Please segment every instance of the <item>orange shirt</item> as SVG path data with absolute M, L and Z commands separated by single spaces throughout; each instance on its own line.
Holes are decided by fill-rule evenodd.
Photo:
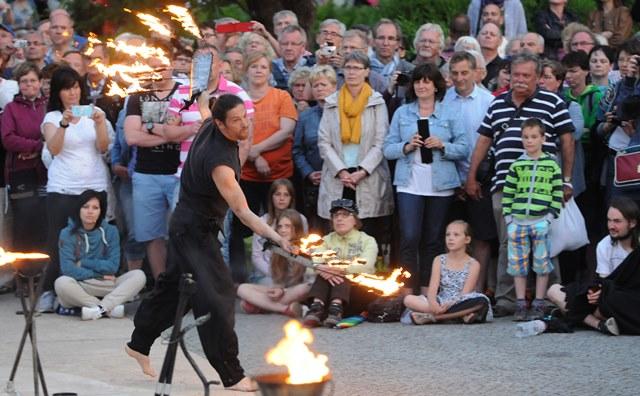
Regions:
M 272 135 L 280 129 L 280 119 L 283 117 L 297 121 L 297 112 L 291 97 L 286 91 L 274 88 L 270 88 L 264 97 L 254 102 L 255 111 L 253 119 L 254 129 L 253 144 L 260 143 Z M 281 146 L 270 151 L 261 152 L 261 156 L 268 162 L 271 171 L 270 175 L 266 177 L 261 176 L 257 171 L 253 162 L 247 161 L 242 168 L 241 179 L 247 181 L 266 182 L 270 182 L 280 178 L 288 178 L 292 176 L 294 171 L 292 156 L 292 149 L 293 137 L 289 136 Z

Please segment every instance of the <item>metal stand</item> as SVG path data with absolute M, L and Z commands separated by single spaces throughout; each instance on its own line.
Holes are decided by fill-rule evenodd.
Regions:
M 205 396 L 210 395 L 209 386 L 220 384 L 218 381 L 209 381 L 199 368 L 189 353 L 184 340 L 184 336 L 189 330 L 202 324 L 211 318 L 209 314 L 196 319 L 195 323 L 182 329 L 182 320 L 185 313 L 189 299 L 197 291 L 197 286 L 190 273 L 182 274 L 179 287 L 179 300 L 173 327 L 168 343 L 168 346 L 156 389 L 155 396 L 170 396 L 171 386 L 177 350 L 178 345 L 203 384 Z
M 39 380 L 42 387 L 44 396 L 48 396 L 48 392 L 38 351 L 37 345 L 36 330 L 34 317 L 35 309 L 38 299 L 42 291 L 42 282 L 39 282 L 36 291 L 35 284 L 35 280 L 40 274 L 24 274 L 16 270 L 16 279 L 19 292 L 24 317 L 26 322 L 9 380 L 6 387 L 7 394 L 17 394 L 14 385 L 14 380 L 28 334 L 31 341 L 33 368 L 34 392 L 35 396 L 39 396 Z M 28 293 L 28 303 L 24 293 Z

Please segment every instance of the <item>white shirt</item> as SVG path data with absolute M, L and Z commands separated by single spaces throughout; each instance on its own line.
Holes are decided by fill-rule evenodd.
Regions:
M 88 189 L 103 191 L 107 190 L 108 176 L 108 169 L 102 156 L 96 147 L 96 133 L 94 120 L 82 116 L 76 124 L 70 123 L 65 133 L 62 150 L 53 159 L 48 169 L 48 175 L 47 192 L 71 195 L 78 195 Z M 47 112 L 41 126 L 41 130 L 44 135 L 44 125 L 50 123 L 57 127 L 62 119 L 62 113 L 58 111 Z
M 619 242 L 612 244 L 611 236 L 607 236 L 598 243 L 596 252 L 597 264 L 596 272 L 603 278 L 611 274 L 631 252 L 624 249 Z
M 9 80 L 0 78 L 0 110 L 4 109 L 7 104 L 13 101 L 14 97 L 19 91 L 18 83 L 14 80 Z

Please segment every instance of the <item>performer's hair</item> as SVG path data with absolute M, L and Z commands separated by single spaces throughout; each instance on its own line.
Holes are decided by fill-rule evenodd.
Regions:
M 225 94 L 218 97 L 213 107 L 212 111 L 212 115 L 213 119 L 218 119 L 225 124 L 227 112 L 239 105 L 244 105 L 243 100 L 237 96 L 232 94 Z

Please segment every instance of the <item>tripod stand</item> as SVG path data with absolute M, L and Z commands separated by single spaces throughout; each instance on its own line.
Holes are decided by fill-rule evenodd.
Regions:
M 210 319 L 210 313 L 204 316 L 197 318 L 194 323 L 182 329 L 182 320 L 187 308 L 190 297 L 194 295 L 197 289 L 197 285 L 190 273 L 184 273 L 181 278 L 179 288 L 179 299 L 173 328 L 168 342 L 168 346 L 165 357 L 156 388 L 155 396 L 170 396 L 171 386 L 177 350 L 178 345 L 201 381 L 204 387 L 204 395 L 209 396 L 209 385 L 221 383 L 217 381 L 208 381 L 191 356 L 188 351 L 184 340 L 184 336 L 189 330 L 202 324 Z
M 10 377 L 5 390 L 9 395 L 13 395 L 17 394 L 14 386 L 14 381 L 26 340 L 28 334 L 31 342 L 33 369 L 34 391 L 34 396 L 39 396 L 40 383 L 41 384 L 44 396 L 48 396 L 48 392 L 37 346 L 36 330 L 34 317 L 35 307 L 42 290 L 42 282 L 39 282 L 36 290 L 35 281 L 40 275 L 47 261 L 33 260 L 26 262 L 17 261 L 13 264 L 17 285 L 19 291 L 23 314 L 25 318 L 25 325 Z

